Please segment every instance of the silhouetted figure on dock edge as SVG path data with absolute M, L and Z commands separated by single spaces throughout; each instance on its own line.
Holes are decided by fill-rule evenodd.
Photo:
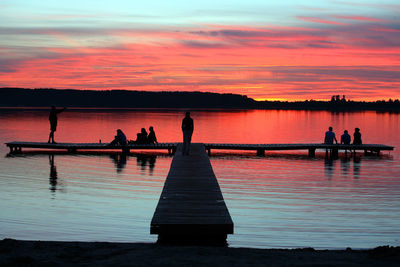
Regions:
M 50 132 L 48 142 L 49 144 L 50 142 L 55 144 L 56 143 L 54 139 L 54 132 L 55 132 L 57 128 L 57 124 L 58 120 L 57 115 L 58 114 L 66 110 L 66 108 L 59 110 L 57 110 L 55 106 L 52 106 L 51 109 L 49 117 L 50 127 Z
M 141 132 L 139 133 L 137 133 L 137 138 L 135 142 L 134 140 L 134 143 L 139 144 L 147 144 L 148 142 L 148 134 L 145 128 L 141 128 Z
M 124 146 L 127 144 L 127 139 L 125 135 L 120 128 L 119 130 L 118 128 L 117 133 L 117 134 L 114 139 L 110 144 L 111 146 L 115 145 L 119 145 Z
M 351 142 L 351 136 L 349 135 L 347 130 L 344 130 L 344 132 L 341 136 L 341 140 L 340 143 L 342 144 L 349 145 Z M 347 159 L 347 149 L 345 149 L 345 155 Z
M 158 143 L 155 132 L 153 126 L 150 126 L 149 129 L 149 133 L 147 137 L 147 142 L 150 144 L 156 144 Z
M 329 127 L 329 130 L 325 133 L 325 137 L 324 142 L 326 144 L 333 144 L 333 140 L 334 142 L 335 140 L 336 144 L 338 143 L 334 132 L 333 133 L 333 128 L 331 127 Z
M 190 149 L 191 140 L 194 128 L 194 124 L 193 120 L 190 116 L 190 112 L 186 112 L 185 117 L 182 121 L 183 142 L 183 146 L 182 155 L 189 155 Z
M 341 142 L 339 143 L 343 144 L 348 145 L 351 143 L 351 136 L 349 135 L 347 130 L 344 130 L 344 132 L 341 136 Z
M 353 135 L 354 136 L 353 143 L 355 145 L 361 145 L 362 143 L 361 135 L 360 130 L 359 128 L 355 128 L 355 131 Z

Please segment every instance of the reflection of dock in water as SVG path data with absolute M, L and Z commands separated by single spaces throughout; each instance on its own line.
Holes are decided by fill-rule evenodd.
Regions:
M 306 150 L 308 150 L 308 156 L 314 157 L 316 150 L 330 150 L 332 155 L 336 157 L 339 151 L 362 151 L 366 154 L 373 154 L 380 155 L 380 151 L 389 151 L 394 150 L 393 146 L 378 144 L 347 145 L 339 144 L 330 145 L 328 144 L 304 143 L 298 144 L 241 144 L 209 143 L 203 144 L 209 155 L 211 155 L 211 150 L 231 150 L 244 151 L 249 150 L 256 151 L 258 156 L 264 156 L 266 151 Z M 10 149 L 10 153 L 20 153 L 24 147 L 25 148 L 59 150 L 66 150 L 70 152 L 97 150 L 121 150 L 126 153 L 130 153 L 131 150 L 167 150 L 169 154 L 173 154 L 177 147 L 178 143 L 139 144 L 131 144 L 124 146 L 110 146 L 109 144 L 99 143 L 56 143 L 56 144 L 40 142 L 27 142 L 15 141 L 6 143 L 6 144 Z
M 225 244 L 226 240 L 227 234 L 233 234 L 233 222 L 224 201 L 220 188 L 205 150 L 204 145 L 200 144 L 191 144 L 191 154 L 183 156 L 181 150 L 183 146 L 178 145 L 177 152 L 172 161 L 169 173 L 166 179 L 158 204 L 151 222 L 151 234 L 158 234 L 159 242 L 210 243 Z

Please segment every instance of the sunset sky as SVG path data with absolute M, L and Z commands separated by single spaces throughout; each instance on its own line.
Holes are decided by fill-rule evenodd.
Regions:
M 149 1 L 115 0 L 74 0 L 64 1 L 42 0 L 0 0 L 0 87 L 100 89 L 124 89 L 154 91 L 201 91 L 244 94 L 255 99 L 283 99 L 287 100 L 330 99 L 331 95 L 342 94 L 353 100 L 370 100 L 400 98 L 400 4 L 397 0 L 333 1 L 287 0 L 273 1 L 257 0 Z

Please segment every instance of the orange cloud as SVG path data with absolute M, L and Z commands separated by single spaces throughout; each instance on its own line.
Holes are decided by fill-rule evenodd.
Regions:
M 81 89 L 125 89 L 159 91 L 159 90 L 204 91 L 245 94 L 258 99 L 327 99 L 333 94 L 345 94 L 351 99 L 365 99 L 400 98 L 400 37 L 396 34 L 395 25 L 382 23 L 375 25 L 373 18 L 351 17 L 353 20 L 369 22 L 354 24 L 348 23 L 344 28 L 342 22 L 318 21 L 327 25 L 323 28 L 313 27 L 293 27 L 273 26 L 263 27 L 208 25 L 201 28 L 159 29 L 94 29 L 70 28 L 48 29 L 20 29 L 15 31 L 22 36 L 37 36 L 45 38 L 48 42 L 39 46 L 26 44 L 14 47 L 0 46 L 1 50 L 6 52 L 0 58 L 0 86 L 72 88 Z M 1 28 L 0 35 L 4 36 L 12 34 L 13 30 Z M 316 22 L 311 18 L 301 17 L 306 20 Z

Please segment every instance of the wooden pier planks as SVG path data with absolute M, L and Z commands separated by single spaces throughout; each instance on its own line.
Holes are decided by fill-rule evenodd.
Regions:
M 373 152 L 379 155 L 380 151 L 389 151 L 394 150 L 393 146 L 384 145 L 380 144 L 372 144 L 352 145 L 336 144 L 310 143 L 288 144 L 227 144 L 209 143 L 205 143 L 204 145 L 210 156 L 211 154 L 211 149 L 230 150 L 253 150 L 257 151 L 257 155 L 261 156 L 265 154 L 265 151 L 272 151 L 295 150 L 308 150 L 311 157 L 315 156 L 315 150 L 317 149 L 332 150 L 336 151 L 343 150 L 356 151 Z
M 176 149 L 177 143 L 169 143 L 147 144 L 131 144 L 124 146 L 120 146 L 118 145 L 114 146 L 110 146 L 109 143 L 56 143 L 36 142 L 15 141 L 6 143 L 9 148 L 11 153 L 17 152 L 21 152 L 22 148 L 47 149 L 66 150 L 70 152 L 76 152 L 79 150 L 121 150 L 128 153 L 131 149 L 154 150 L 167 149 L 169 153 L 173 153 Z
M 190 156 L 183 156 L 181 150 L 183 145 L 179 144 L 172 162 L 169 173 L 166 179 L 158 204 L 151 222 L 151 234 L 159 234 L 159 241 L 166 241 L 186 239 L 201 239 L 211 240 L 215 239 L 226 243 L 226 234 L 233 234 L 233 222 L 226 206 L 218 183 L 203 144 L 191 144 Z
M 308 155 L 314 158 L 316 149 L 328 150 L 327 149 L 335 152 L 336 155 L 339 150 L 346 151 L 363 151 L 367 154 L 375 154 L 379 155 L 381 151 L 387 151 L 394 150 L 393 146 L 378 144 L 349 145 L 337 144 L 332 145 L 317 143 L 284 144 L 232 144 L 210 143 L 203 144 L 210 155 L 212 149 L 227 150 L 255 150 L 259 156 L 265 156 L 265 151 L 276 150 L 308 150 Z M 174 153 L 178 143 L 139 144 L 132 144 L 125 146 L 110 146 L 106 143 L 59 143 L 55 144 L 40 142 L 34 142 L 12 141 L 5 144 L 10 148 L 10 153 L 20 153 L 23 148 L 46 149 L 62 149 L 71 152 L 76 152 L 79 150 L 121 150 L 126 153 L 128 153 L 132 150 L 136 149 L 138 150 L 167 149 L 170 154 Z

